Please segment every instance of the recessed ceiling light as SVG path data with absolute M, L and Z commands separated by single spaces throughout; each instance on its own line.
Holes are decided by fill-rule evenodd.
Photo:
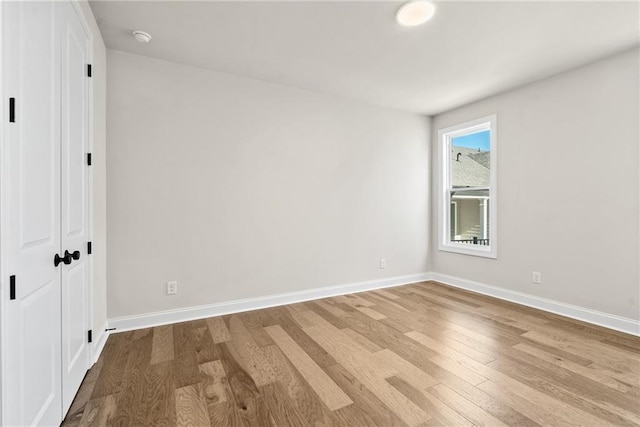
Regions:
M 398 11 L 396 17 L 398 24 L 405 26 L 416 26 L 425 23 L 433 17 L 435 13 L 435 8 L 434 4 L 428 1 L 416 0 L 404 4 Z
M 140 42 L 141 43 L 148 43 L 151 39 L 151 35 L 143 31 L 137 30 L 132 33 L 136 41 Z

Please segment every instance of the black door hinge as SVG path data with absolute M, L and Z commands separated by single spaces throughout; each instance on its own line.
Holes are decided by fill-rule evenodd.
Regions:
M 87 64 L 87 75 L 88 77 L 92 77 L 92 66 L 91 64 Z
M 15 123 L 15 98 L 11 97 L 9 100 L 9 122 L 14 123 Z
M 88 242 L 87 245 L 87 254 L 92 254 L 92 242 Z
M 88 330 L 88 343 L 92 343 L 92 330 Z
M 87 153 L 87 165 L 90 166 L 92 165 L 92 153 Z
M 15 300 L 16 298 L 16 288 L 15 290 L 16 283 L 16 279 L 15 275 L 11 275 L 10 278 L 10 300 Z

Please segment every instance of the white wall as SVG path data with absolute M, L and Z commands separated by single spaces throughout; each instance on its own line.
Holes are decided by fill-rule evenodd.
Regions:
M 107 320 L 107 274 L 106 245 L 107 237 L 106 228 L 107 224 L 106 211 L 106 74 L 106 49 L 99 29 L 87 0 L 77 1 L 91 31 L 93 60 L 92 67 L 92 91 L 91 126 L 93 150 L 92 159 L 92 177 L 93 183 L 92 190 L 93 227 L 92 244 L 93 292 L 93 321 L 94 335 L 98 340 L 104 332 Z
M 429 118 L 296 89 L 121 52 L 108 50 L 107 153 L 108 205 L 108 318 L 227 301 L 428 271 Z M 166 296 L 166 281 L 178 280 L 178 295 Z M 379 270 L 379 258 L 387 259 L 387 269 Z
M 433 154 L 437 148 L 436 142 L 437 129 L 496 113 L 498 117 L 498 260 L 440 252 L 437 244 L 437 218 L 432 219 L 432 269 L 436 272 L 634 319 L 640 319 L 639 181 L 639 57 L 636 49 L 437 116 L 433 120 Z M 433 194 L 437 194 L 437 156 L 433 155 Z M 540 286 L 531 283 L 531 271 L 541 271 L 543 282 Z

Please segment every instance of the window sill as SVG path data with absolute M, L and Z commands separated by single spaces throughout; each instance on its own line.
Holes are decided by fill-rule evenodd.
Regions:
M 472 247 L 468 247 L 471 245 L 461 244 L 457 244 L 459 245 L 449 243 L 445 244 L 440 244 L 438 249 L 441 251 L 473 256 L 488 258 L 493 259 L 497 259 L 497 251 L 495 247 L 491 248 L 486 246 L 482 248 Z

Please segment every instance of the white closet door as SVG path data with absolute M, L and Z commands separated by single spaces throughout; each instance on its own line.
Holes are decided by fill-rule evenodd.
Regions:
M 62 10 L 61 29 L 61 168 L 61 251 L 67 251 L 76 255 L 71 264 L 62 266 L 62 356 L 63 414 L 68 410 L 89 366 L 90 360 L 90 349 L 87 336 L 89 328 L 88 310 L 89 294 L 89 258 L 87 252 L 87 244 L 89 240 L 88 189 L 88 168 L 87 164 L 88 142 L 88 78 L 87 73 L 89 37 L 84 31 L 76 12 L 68 1 L 60 4 Z
M 15 99 L 15 122 L 10 123 L 9 113 L 2 118 L 4 135 L 2 175 L 7 193 L 3 195 L 6 230 L 3 230 L 6 253 L 6 274 L 3 278 L 3 316 L 4 377 L 4 421 L 6 425 L 56 425 L 61 421 L 60 266 L 54 267 L 53 256 L 58 253 L 60 246 L 60 176 L 59 57 L 56 26 L 56 2 L 4 2 L 2 23 L 3 45 L 3 91 L 5 111 L 9 111 L 10 97 Z M 6 281 L 9 275 L 15 276 L 15 295 L 11 295 L 11 286 Z

